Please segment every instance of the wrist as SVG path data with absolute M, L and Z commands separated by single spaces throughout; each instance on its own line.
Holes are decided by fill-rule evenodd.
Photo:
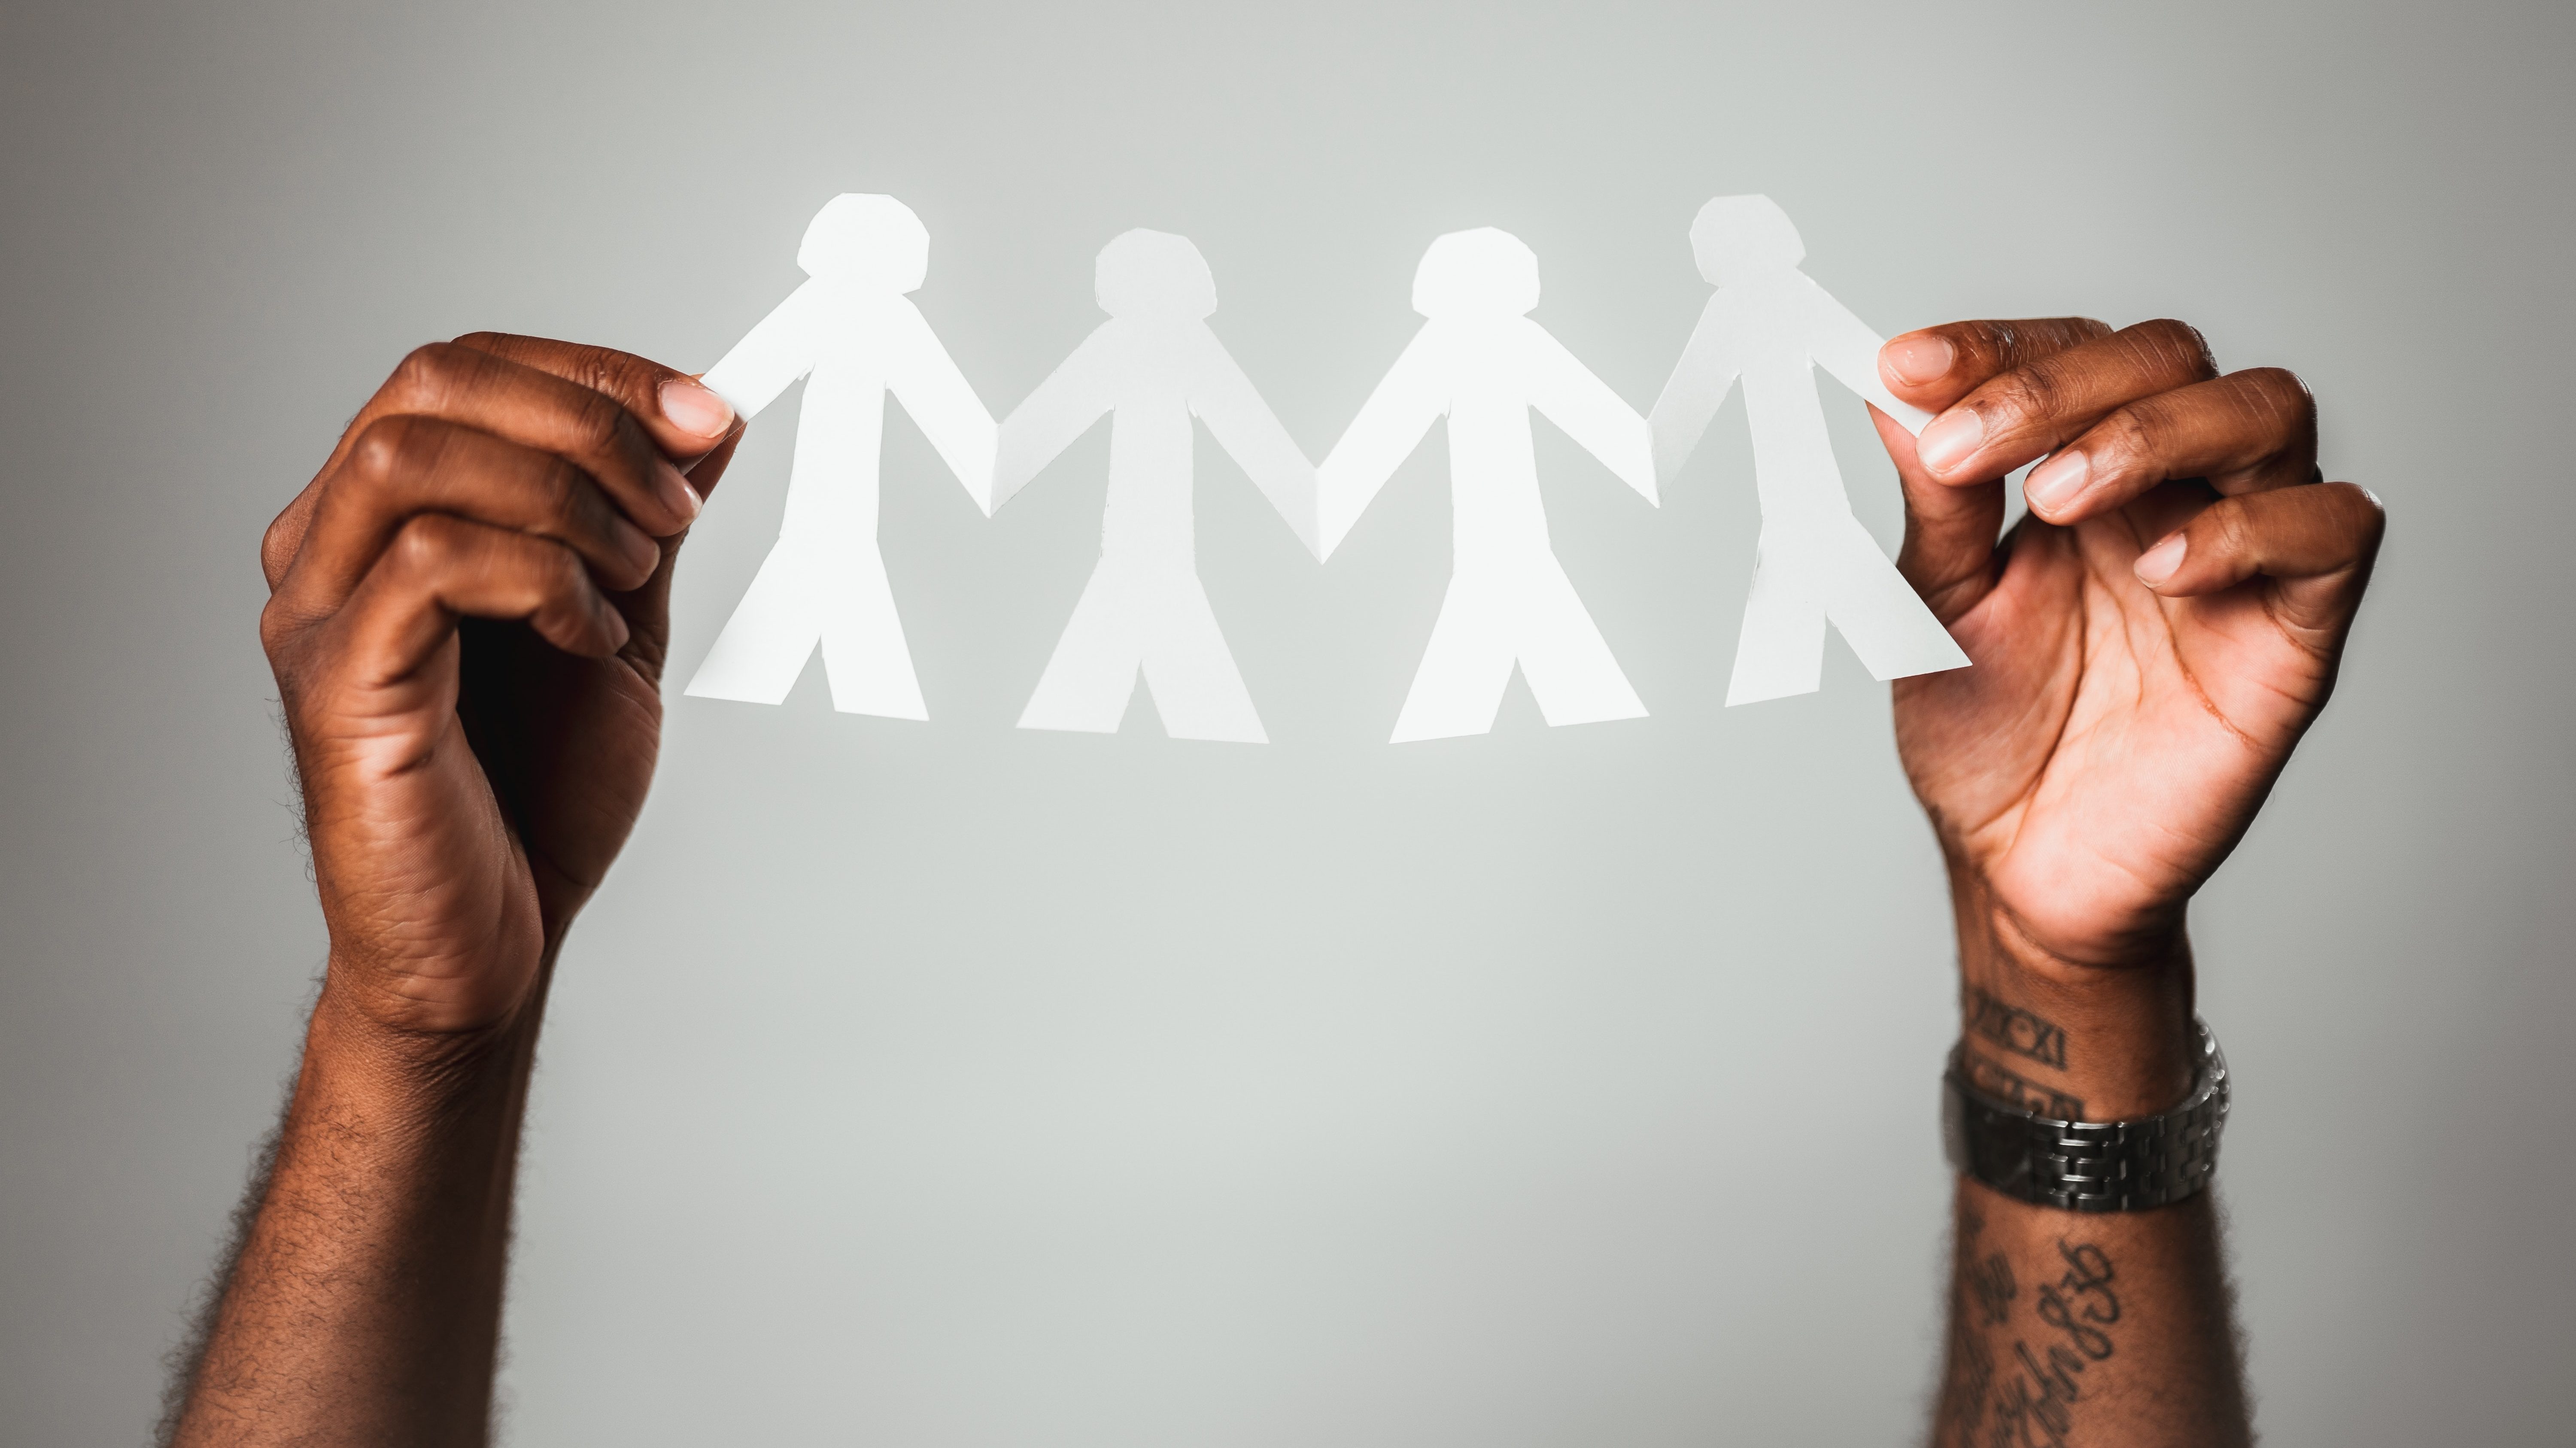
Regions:
M 458 1031 L 429 1031 L 387 1021 L 363 999 L 365 991 L 350 988 L 335 963 L 308 1022 L 303 1071 L 307 1087 L 364 1112 L 365 1117 L 389 1128 L 419 1127 L 474 1111 L 474 1103 L 515 1096 L 532 1066 L 537 1011 L 531 1006 L 489 1027 Z
M 2160 938 L 2142 941 L 2131 962 L 2116 966 L 2080 965 L 2053 954 L 2017 926 L 2014 916 L 1974 879 L 1954 885 L 1960 972 L 1961 1037 L 1969 1079 L 1979 1090 L 2046 1116 L 2091 1121 L 2119 1120 L 2169 1111 L 2189 1091 L 2192 1073 L 2193 961 L 2181 922 Z

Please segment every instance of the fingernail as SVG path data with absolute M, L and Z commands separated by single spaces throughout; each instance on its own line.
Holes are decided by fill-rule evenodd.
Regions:
M 2176 572 L 2185 556 L 2188 540 L 2183 532 L 2177 531 L 2157 543 L 2139 556 L 2133 567 L 2136 576 L 2151 587 L 2163 584 Z
M 662 384 L 659 395 L 661 409 L 666 419 L 683 430 L 698 436 L 712 439 L 721 437 L 733 420 L 732 409 L 721 396 L 694 379 L 686 377 L 673 377 Z
M 1952 409 L 1934 420 L 1918 437 L 1917 457 L 1927 469 L 1937 473 L 1949 472 L 1976 451 L 1984 439 L 1985 425 L 1981 416 L 1972 409 Z
M 1947 374 L 1955 361 L 1956 349 L 1947 338 L 1936 334 L 1926 333 L 1902 337 L 1886 345 L 1882 351 L 1882 367 L 1896 380 L 1912 386 L 1934 381 Z
M 2087 485 L 2090 471 L 2089 458 L 2081 451 L 2059 453 L 2031 471 L 2025 481 L 2025 497 L 2032 510 L 2051 518 L 2065 512 Z
M 664 501 L 684 522 L 693 522 L 702 510 L 703 501 L 678 470 L 666 463 L 659 468 L 658 486 Z
M 661 556 L 659 546 L 649 535 L 626 520 L 620 518 L 613 521 L 611 530 L 616 543 L 622 553 L 640 569 L 648 572 L 658 565 Z
M 612 641 L 612 651 L 620 650 L 631 640 L 631 628 L 618 610 L 612 606 L 603 605 L 603 622 Z

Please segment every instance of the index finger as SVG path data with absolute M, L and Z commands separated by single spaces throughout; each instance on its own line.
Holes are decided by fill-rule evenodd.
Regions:
M 1993 480 L 2071 440 L 2110 413 L 2140 399 L 2209 380 L 2219 375 L 2208 345 L 2197 330 L 2180 321 L 2158 320 L 2138 324 L 2020 364 L 1982 383 L 1929 423 L 1918 436 L 1918 458 L 1935 480 L 1953 486 Z
M 1879 355 L 1880 374 L 1895 396 L 1936 415 L 1994 377 L 2041 361 L 2112 333 L 2109 325 L 2091 318 L 2069 317 L 2015 320 L 1979 320 L 1956 322 L 1900 334 L 1883 345 Z
M 611 348 L 495 332 L 479 332 L 457 337 L 456 344 L 501 357 L 545 372 L 613 398 L 641 423 L 658 448 L 685 469 L 716 448 L 738 423 L 729 403 L 691 376 L 646 358 Z
M 323 490 L 373 423 L 389 416 L 414 413 L 476 427 L 523 445 L 560 454 L 592 475 L 640 525 L 655 536 L 670 536 L 694 520 L 703 497 L 686 483 L 683 469 L 717 449 L 739 427 L 728 405 L 694 380 L 660 364 L 609 349 L 481 332 L 462 341 L 415 348 L 357 415 L 311 483 L 272 522 L 262 546 L 263 569 L 274 587 L 300 546 Z

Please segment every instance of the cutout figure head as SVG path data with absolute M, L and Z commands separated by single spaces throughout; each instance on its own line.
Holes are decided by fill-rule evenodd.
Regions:
M 922 285 L 926 274 L 928 242 L 927 230 L 914 212 L 893 197 L 877 194 L 843 193 L 825 204 L 810 223 L 798 251 L 798 264 L 807 274 L 870 289 L 910 292 Z
M 1489 227 L 1441 235 L 1429 246 L 1418 268 L 1412 295 L 1413 309 L 1429 318 L 1515 317 L 1528 312 L 1540 301 L 1540 282 L 1535 254 L 1511 234 Z
M 1211 271 L 1195 246 L 1183 236 L 1136 228 L 1113 238 L 1097 256 L 1094 292 L 1100 307 L 1114 317 L 1204 318 L 1216 310 L 1217 302 Z
M 1765 195 L 1745 195 L 1713 198 L 1699 210 L 1690 234 L 1698 267 L 1705 280 L 1720 286 L 1770 272 L 1795 269 L 1805 256 L 1802 240 L 1785 212 Z

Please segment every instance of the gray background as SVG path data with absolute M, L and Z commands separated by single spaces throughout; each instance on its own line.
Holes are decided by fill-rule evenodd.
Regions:
M 1496 223 L 1541 256 L 1544 322 L 1636 404 L 1656 391 L 1703 298 L 1683 232 L 1707 195 L 1767 190 L 1805 229 L 1811 273 L 1884 331 L 1962 315 L 2186 316 L 2236 365 L 2294 365 L 2323 398 L 2327 468 L 2380 490 L 2395 524 L 2339 697 L 2196 914 L 2208 1009 L 2242 1078 L 2225 1184 L 2263 1426 L 2277 1443 L 2566 1442 L 2576 1360 L 2570 843 L 2567 405 L 2571 11 L 2564 6 L 1274 6 L 12 5 L 0 20 L 0 415 L 6 434 L 0 649 L 0 1438 L 53 1445 L 133 1443 L 290 1060 L 321 948 L 255 635 L 257 533 L 409 345 L 482 326 L 594 339 L 701 368 L 790 288 L 801 225 L 836 190 L 903 196 L 935 238 L 922 306 L 990 405 L 1006 409 L 1093 325 L 1091 255 L 1133 224 L 1190 234 L 1216 270 L 1220 332 L 1306 448 L 1320 455 L 1411 331 L 1409 273 L 1435 232 Z M 1884 695 L 1835 642 L 1820 695 L 1722 710 L 1755 523 L 1740 403 L 1657 513 L 1544 428 L 1540 458 L 1560 552 L 1654 717 L 1548 731 L 1518 683 L 1491 737 L 1390 749 L 1385 739 L 1447 572 L 1441 444 L 1428 444 L 1321 571 L 1221 455 L 1201 447 L 1202 563 L 1274 745 L 1174 744 L 1140 704 L 1116 739 L 1011 728 L 1089 566 L 1106 449 L 1097 433 L 987 524 L 905 421 L 889 424 L 883 542 L 936 723 L 835 716 L 814 670 L 782 709 L 675 700 L 658 793 L 566 959 L 535 1103 L 506 1384 L 521 1443 L 1010 1445 L 1875 1443 L 1913 1435 L 1933 1376 L 1944 1184 L 1931 1113 L 1951 987 L 1938 863 L 1892 758 Z M 694 668 L 777 526 L 794 395 L 757 429 L 682 569 L 676 660 Z M 1890 533 L 1894 489 L 1850 403 L 1835 408 L 1863 516 Z

